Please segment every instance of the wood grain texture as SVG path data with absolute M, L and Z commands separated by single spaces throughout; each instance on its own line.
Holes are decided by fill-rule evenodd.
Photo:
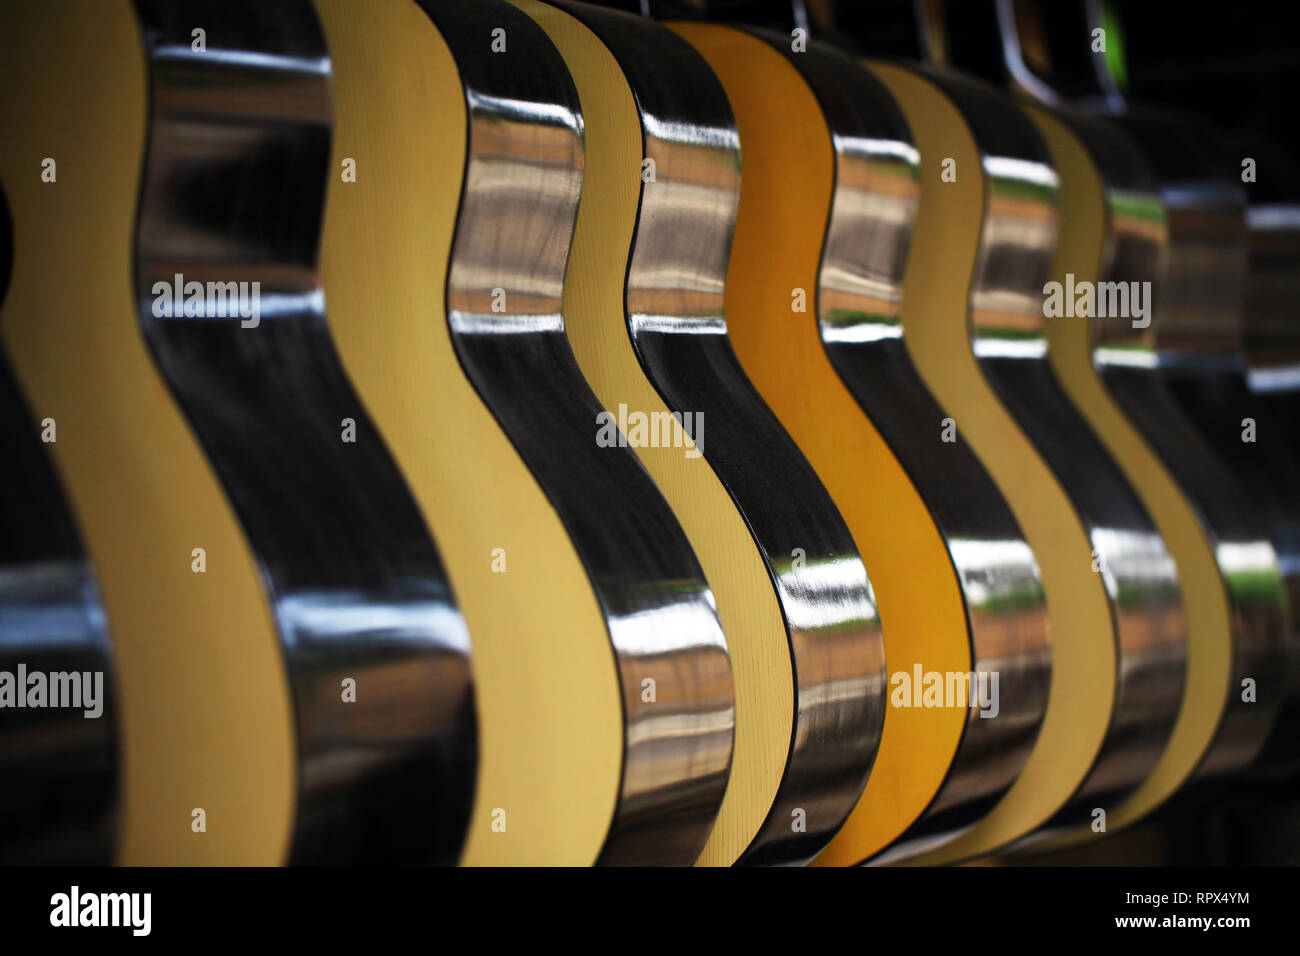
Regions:
M 1080 319 L 1062 319 L 1046 323 L 1050 360 L 1063 386 L 1122 468 L 1158 528 L 1178 568 L 1181 596 L 1187 611 L 1187 657 L 1183 703 L 1166 750 L 1143 784 L 1108 815 L 1107 830 L 1112 833 L 1150 813 L 1188 780 L 1213 739 L 1221 719 L 1231 665 L 1231 619 L 1226 591 L 1210 544 L 1184 492 L 1107 391 L 1093 365 L 1090 323 Z M 1024 106 L 1044 140 L 1060 178 L 1063 226 L 1053 265 L 1053 278 L 1059 281 L 1069 271 L 1077 283 L 1099 279 L 1109 223 L 1103 184 L 1086 147 L 1063 121 L 1042 107 Z M 1093 835 L 1089 828 L 1058 840 L 1057 845 L 1084 841 Z
M 444 290 L 464 167 L 466 127 L 464 96 L 450 51 L 429 18 L 410 0 L 382 0 L 362 6 L 348 0 L 316 0 L 335 69 L 335 125 L 331 182 L 324 229 L 322 269 L 331 326 L 345 366 L 404 474 L 436 539 L 471 636 L 480 736 L 479 770 L 474 807 L 462 862 L 466 865 L 591 865 L 609 830 L 622 773 L 623 723 L 618 676 L 603 614 L 578 555 L 555 510 L 460 367 L 447 323 Z M 340 181 L 343 158 L 356 160 L 357 182 Z M 505 572 L 493 571 L 495 548 L 504 551 Z M 493 828 L 497 810 L 505 811 L 505 831 Z
M 286 855 L 295 809 L 296 757 L 286 674 L 258 568 L 243 532 L 202 451 L 156 370 L 139 332 L 132 274 L 133 233 L 148 106 L 143 54 L 135 14 L 126 0 L 89 4 L 61 1 L 15 9 L 0 38 L 1 174 L 11 200 L 15 226 L 15 271 L 0 325 L 15 372 L 37 418 L 55 418 L 59 440 L 49 446 L 96 570 L 113 639 L 122 745 L 122 796 L 116 860 L 132 864 L 276 864 Z M 44 156 L 57 160 L 57 183 L 42 183 L 39 175 Z M 192 809 L 206 811 L 207 832 L 191 832 Z M 191 571 L 192 548 L 206 551 L 206 573 Z
M 1032 548 L 1042 571 L 1052 636 L 1053 664 L 1048 708 L 1034 748 L 1017 781 L 985 818 L 947 846 L 915 858 L 914 863 L 943 863 L 987 853 L 1031 831 L 1051 817 L 1075 791 L 1096 758 L 1111 717 L 1117 663 L 1111 609 L 1101 576 L 1092 570 L 1092 546 L 1063 489 L 990 388 L 972 350 L 969 295 L 985 211 L 985 181 L 978 147 L 958 110 L 938 87 L 911 70 L 873 61 L 868 67 L 890 89 L 906 116 L 922 158 L 921 199 L 903 291 L 903 322 L 908 350 L 933 391 L 952 414 L 963 440 L 968 442 L 997 482 Z M 942 182 L 939 165 L 944 158 L 956 159 L 956 182 Z
M 829 135 L 814 96 L 791 65 L 762 41 L 736 30 L 712 25 L 679 23 L 673 26 L 703 54 L 727 90 L 741 135 L 742 183 L 739 215 L 725 287 L 729 334 L 746 373 L 816 470 L 846 522 L 870 574 L 883 623 L 886 660 L 890 671 L 968 672 L 971 663 L 964 607 L 946 547 L 925 505 L 879 433 L 840 380 L 822 346 L 813 298 L 818 284 L 821 245 L 835 176 Z M 940 786 L 962 733 L 966 712 L 958 708 L 887 708 L 881 744 L 868 783 L 846 823 L 816 861 L 831 864 L 858 863 L 896 837 L 921 814 Z M 791 312 L 793 289 L 806 290 L 808 312 Z
M 640 447 L 635 449 L 686 531 L 713 591 L 730 649 L 736 690 L 736 740 L 727 790 L 717 820 L 696 865 L 731 865 L 750 844 L 771 807 L 782 776 L 793 725 L 793 676 L 784 620 L 766 566 L 745 522 L 703 455 L 688 457 L 682 447 Z M 529 0 L 515 1 L 544 28 L 567 61 L 585 113 L 586 163 L 582 199 L 563 292 L 566 330 L 582 371 L 606 409 L 616 414 L 619 405 L 652 416 L 670 412 L 641 366 L 626 326 L 624 284 L 640 196 L 642 129 L 634 97 L 614 57 L 591 31 L 561 10 Z

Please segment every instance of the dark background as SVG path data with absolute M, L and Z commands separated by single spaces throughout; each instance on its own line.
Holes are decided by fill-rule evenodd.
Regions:
M 1296 107 L 1296 95 L 1300 88 L 1300 10 L 1294 2 L 1265 2 L 1259 0 L 1214 4 L 1187 3 L 1164 0 L 1110 0 L 1124 29 L 1131 96 L 1145 101 L 1163 103 L 1201 113 L 1227 129 L 1263 133 L 1288 151 L 1293 161 L 1300 153 L 1300 113 Z
M 1204 0 L 1101 0 L 1118 21 L 1129 83 L 1127 92 L 1131 99 L 1177 107 L 1204 115 L 1229 130 L 1260 132 L 1287 150 L 1293 159 L 1300 155 L 1300 134 L 1294 99 L 1300 84 L 1300 7 L 1294 0 L 1241 0 L 1211 3 Z M 659 17 L 705 15 L 788 29 L 798 7 L 808 16 L 812 35 L 856 45 L 865 42 L 872 53 L 888 49 L 905 56 L 914 42 L 915 0 L 602 0 L 631 9 L 649 10 Z M 1055 47 L 1065 34 L 1076 34 L 1086 43 L 1084 0 L 1036 0 Z M 993 0 L 941 0 L 951 11 L 949 19 L 959 16 L 988 19 Z

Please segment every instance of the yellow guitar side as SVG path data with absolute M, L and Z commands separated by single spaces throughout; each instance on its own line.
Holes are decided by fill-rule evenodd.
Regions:
M 470 634 L 479 724 L 479 771 L 470 829 L 461 862 L 468 865 L 591 865 L 600 851 L 613 816 L 622 772 L 623 720 L 618 677 L 605 621 L 589 580 L 560 519 L 459 366 L 447 324 L 444 290 L 465 159 L 466 120 L 463 93 L 449 48 L 426 15 L 411 0 L 316 0 L 335 71 L 333 159 L 322 246 L 322 270 L 328 316 L 344 365 L 411 488 L 437 543 Z M 342 182 L 343 158 L 356 160 L 356 182 Z
M 733 345 L 749 377 L 815 469 L 839 509 L 868 568 L 879 605 L 890 671 L 969 672 L 971 659 L 964 605 L 945 543 L 901 465 L 834 370 L 822 345 L 816 312 L 791 313 L 792 289 L 803 288 L 811 301 L 817 287 L 822 241 L 834 178 L 834 160 L 829 133 L 813 93 L 779 52 L 747 33 L 714 25 L 681 23 L 672 25 L 706 58 L 725 88 L 738 123 L 742 153 L 742 192 L 725 293 L 726 314 Z M 957 746 L 966 717 L 964 708 L 889 708 L 886 713 L 880 747 L 865 790 L 843 827 L 815 862 L 832 865 L 859 863 L 899 835 L 921 814 L 941 785 Z
M 118 863 L 156 865 L 281 863 L 289 845 L 297 782 L 293 720 L 283 659 L 255 559 L 209 464 L 152 362 L 138 327 L 133 270 L 134 221 L 147 118 L 145 60 L 136 19 L 128 0 L 15 5 L 0 36 L 0 174 L 12 206 L 15 242 L 14 278 L 0 321 L 5 346 L 34 415 L 56 421 L 57 441 L 48 444 L 96 571 L 111 636 L 120 737 Z M 55 159 L 57 181 L 41 182 L 42 160 Z M 205 549 L 206 572 L 191 571 L 194 548 Z M 192 830 L 195 808 L 206 813 L 206 833 Z
M 1075 404 L 1120 465 L 1148 511 L 1176 563 L 1187 622 L 1187 649 L 1184 696 L 1169 742 L 1147 779 L 1107 816 L 1108 833 L 1140 819 L 1168 798 L 1190 775 L 1211 742 L 1222 715 L 1231 665 L 1231 623 L 1227 597 L 1211 546 L 1183 492 L 1105 389 L 1092 363 L 1089 323 L 1083 319 L 1058 319 L 1047 322 L 1050 361 Z M 1102 183 L 1086 148 L 1066 125 L 1042 108 L 1025 107 L 1049 149 L 1061 183 L 1063 229 L 1053 265 L 1053 278 L 1061 281 L 1068 271 L 1079 281 L 1096 282 L 1104 249 L 1107 212 Z M 1094 835 L 1086 828 L 1064 839 L 1075 843 Z
M 766 566 L 744 520 L 704 457 L 686 457 L 683 447 L 635 448 L 681 523 L 711 585 L 732 656 L 736 709 L 736 735 L 729 783 L 719 814 L 697 865 L 730 865 L 747 849 L 770 810 L 784 771 L 794 720 L 794 680 L 784 619 Z M 616 59 L 591 31 L 561 10 L 529 0 L 515 0 L 548 34 L 566 60 L 579 94 L 585 120 L 586 163 L 581 204 L 564 289 L 563 307 L 567 333 L 583 373 L 606 409 L 616 413 L 619 405 L 650 415 L 669 411 L 641 367 L 627 330 L 624 308 L 624 281 L 639 199 L 643 136 L 635 101 Z
M 983 378 L 972 348 L 968 296 L 984 213 L 985 184 L 976 144 L 958 110 L 937 87 L 906 69 L 872 61 L 869 68 L 888 87 L 904 112 L 922 158 L 922 193 L 903 290 L 904 339 L 919 370 L 1002 491 L 1039 563 L 1046 595 L 1053 646 L 1053 664 L 1048 706 L 1037 741 L 1017 781 L 985 818 L 946 846 L 914 859 L 919 863 L 948 862 L 992 851 L 1046 822 L 1079 786 L 1097 754 L 1111 718 L 1117 665 L 1112 617 L 1101 575 L 1092 570 L 1092 546 L 1065 492 Z M 956 182 L 940 181 L 941 160 L 956 159 Z

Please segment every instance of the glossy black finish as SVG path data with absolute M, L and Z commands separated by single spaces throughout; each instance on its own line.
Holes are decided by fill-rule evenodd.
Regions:
M 421 2 L 455 56 L 469 109 L 468 158 L 448 281 L 448 314 L 455 348 L 465 372 L 547 494 L 574 542 L 606 615 L 621 678 L 625 720 L 624 775 L 614 818 L 599 864 L 692 864 L 704 845 L 725 791 L 734 733 L 734 706 L 729 657 L 711 592 L 685 534 L 632 449 L 597 446 L 597 417 L 603 409 L 583 378 L 564 331 L 560 307 L 565 266 L 576 219 L 583 161 L 579 100 L 562 58 L 540 27 L 516 8 L 499 0 Z M 490 53 L 491 31 L 505 29 L 508 53 Z M 643 703 L 642 680 L 656 680 L 658 703 Z M 489 307 L 493 288 L 505 292 L 505 312 Z
M 1259 456 L 1273 462 L 1242 468 L 1242 420 L 1257 403 L 1247 401 L 1241 351 L 1246 336 L 1241 311 L 1246 292 L 1247 256 L 1241 192 L 1227 176 L 1237 165 L 1215 155 L 1216 132 L 1192 117 L 1126 107 L 1099 54 L 1055 57 L 1052 76 L 1038 76 L 1014 60 L 1021 43 L 1011 0 L 984 1 L 986 21 L 1001 32 L 1007 75 L 1022 92 L 1053 103 L 1072 96 L 1082 105 L 1114 114 L 1111 118 L 1064 108 L 1060 117 L 1073 127 L 1097 164 L 1111 209 L 1110 249 L 1102 281 L 1153 282 L 1154 304 L 1150 328 L 1136 330 L 1126 321 L 1095 320 L 1096 362 L 1101 378 L 1190 498 L 1210 539 L 1228 593 L 1233 621 L 1233 661 L 1226 688 L 1226 709 L 1219 729 L 1197 772 L 1203 778 L 1242 768 L 1258 755 L 1280 709 L 1294 707 L 1287 679 L 1295 680 L 1295 633 L 1288 634 L 1286 599 L 1274 542 L 1285 555 L 1294 521 L 1275 489 L 1295 469 L 1272 450 Z M 1101 22 L 1095 0 L 1080 0 L 1057 12 L 1085 34 Z M 1149 208 L 1148 223 L 1136 229 L 1120 225 L 1133 218 L 1125 209 Z M 1243 702 L 1242 683 L 1248 677 L 1257 683 L 1258 701 Z M 1295 755 L 1289 740 L 1274 750 L 1284 765 Z M 1273 509 L 1274 534 L 1262 518 L 1261 504 Z
M 1276 553 L 1278 569 L 1290 612 L 1279 650 L 1283 659 L 1257 660 L 1243 675 L 1255 678 L 1260 703 L 1267 712 L 1276 709 L 1276 720 L 1257 758 L 1256 768 L 1266 773 L 1287 777 L 1300 771 L 1300 631 L 1300 515 L 1300 446 L 1287 428 L 1300 406 L 1296 393 L 1259 393 L 1247 388 L 1244 370 L 1238 365 L 1209 375 L 1187 367 L 1168 369 L 1165 373 L 1169 389 L 1231 472 L 1244 493 L 1239 506 L 1253 517 L 1258 534 L 1266 533 Z M 1246 419 L 1254 428 L 1255 441 L 1247 442 L 1242 439 Z
M 1174 564 L 1145 509 L 1123 473 L 1065 393 L 1048 362 L 1043 327 L 1043 288 L 1049 276 L 1053 243 L 1040 245 L 1031 256 L 1023 243 L 997 239 L 987 225 L 976 280 L 988 305 L 976 300 L 973 317 L 975 351 L 984 374 L 1066 492 L 1091 541 L 1108 594 L 1115 631 L 1117 668 L 1112 718 L 1097 757 L 1070 802 L 1049 825 L 1076 826 L 1089 821 L 1092 808 L 1111 809 L 1148 776 L 1167 743 L 1181 705 L 1187 640 Z M 992 88 L 945 71 L 938 81 L 963 112 L 987 165 L 1037 164 L 1050 170 L 1049 156 L 1026 114 Z M 985 316 L 1005 308 L 1010 295 L 1019 297 L 1022 328 L 1005 329 Z
M 902 836 L 891 852 L 915 842 L 929 845 L 981 818 L 1013 783 L 1033 747 L 1047 702 L 1052 654 L 1043 620 L 1043 592 L 1033 556 L 999 489 L 959 431 L 954 442 L 939 442 L 940 424 L 948 415 L 923 381 L 906 348 L 897 306 L 916 205 L 916 187 L 894 203 L 882 198 L 874 216 L 867 211 L 872 197 L 848 195 L 849 182 L 861 183 L 870 164 L 888 165 L 893 175 L 915 184 L 918 159 L 904 118 L 887 90 L 852 58 L 822 43 L 812 43 L 806 53 L 793 53 L 784 35 L 762 33 L 800 72 L 816 96 L 830 128 L 840 179 L 830 213 L 818 309 L 825 348 L 839 375 L 906 470 L 947 542 L 966 608 L 973 671 L 1001 673 L 1000 719 L 981 719 L 972 707 L 959 747 L 941 787 L 920 819 Z M 875 300 L 892 300 L 893 310 L 864 311 L 868 289 Z M 1008 544 L 1020 547 L 1021 560 L 1010 559 Z
M 1227 682 L 1227 708 L 1215 738 L 1196 772 L 1203 777 L 1241 769 L 1257 755 L 1276 714 L 1283 671 L 1281 593 L 1272 552 L 1254 514 L 1252 504 L 1162 380 L 1146 369 L 1109 364 L 1101 366 L 1103 381 L 1197 507 L 1213 542 L 1229 593 L 1233 624 L 1233 663 Z M 1259 703 L 1244 703 L 1240 695 L 1244 678 L 1253 678 L 1259 686 Z M 1233 563 L 1237 554 L 1249 559 L 1246 565 Z
M 278 3 L 138 0 L 146 37 L 152 109 L 136 238 L 136 280 L 141 326 L 159 369 L 193 426 L 227 492 L 260 563 L 286 660 L 296 722 L 299 781 L 291 863 L 452 863 L 457 859 L 468 820 L 475 772 L 476 731 L 466 632 L 432 539 L 393 462 L 342 371 L 329 335 L 316 263 L 330 152 L 330 65 L 313 11 L 306 0 Z M 241 317 L 154 317 L 152 288 L 180 273 L 188 280 L 261 282 L 261 324 L 241 328 Z M 207 30 L 207 52 L 191 52 L 191 30 L 198 23 Z M 357 680 L 358 703 L 341 703 L 342 678 Z M 383 698 L 364 705 L 371 678 L 383 681 Z M 355 420 L 356 443 L 342 441 L 344 418 Z
M 1228 594 L 1232 615 L 1233 665 L 1227 681 L 1227 713 L 1199 771 L 1203 777 L 1238 769 L 1251 760 L 1271 719 L 1268 708 L 1243 703 L 1240 698 L 1241 680 L 1253 676 L 1262 689 L 1280 676 L 1277 646 L 1281 629 L 1275 566 L 1252 502 L 1170 390 L 1158 368 L 1157 335 L 1160 319 L 1160 281 L 1165 238 L 1163 216 L 1160 231 L 1115 231 L 1112 236 L 1113 250 L 1102 279 L 1117 281 L 1154 281 L 1157 307 L 1151 329 L 1138 332 L 1123 324 L 1097 323 L 1097 366 L 1103 381 L 1174 476 L 1198 512 L 1213 547 Z M 1070 111 L 1066 113 L 1096 161 L 1113 207 L 1119 202 L 1147 204 L 1163 215 L 1160 192 L 1137 145 L 1107 118 Z
M 1112 601 L 1112 615 L 1118 631 L 1116 694 L 1111 724 L 1095 763 L 1071 801 L 1053 821 L 1063 826 L 1078 826 L 1096 806 L 1110 811 L 1149 774 L 1167 743 L 1181 706 L 1186 652 L 1186 633 L 1175 567 L 1142 503 L 1107 451 L 1068 398 L 1045 360 L 992 357 L 981 360 L 988 378 L 1069 495 L 1090 536 Z
M 1252 376 L 1251 388 L 1262 393 L 1300 393 L 1300 317 L 1296 314 L 1300 307 L 1300 160 L 1257 133 L 1234 133 L 1222 145 L 1226 154 L 1233 157 L 1254 159 L 1265 174 L 1244 187 L 1247 194 L 1248 272 L 1243 342 Z
M 1087 821 L 1090 807 L 1112 807 L 1141 782 L 1157 760 L 1172 729 L 1181 701 L 1185 638 L 1172 561 L 1128 482 L 1064 393 L 1048 365 L 1041 325 L 1041 291 L 1047 277 L 1054 239 L 1055 178 L 1042 145 L 1025 116 L 987 87 L 948 70 L 931 68 L 925 73 L 963 113 L 985 161 L 988 183 L 984 229 L 972 287 L 972 344 L 984 375 L 1066 491 L 1100 561 L 1112 615 L 1117 666 L 1112 719 L 1095 760 L 1069 802 L 1046 827 Z M 881 18 L 892 41 L 881 44 L 878 34 L 863 27 L 856 38 L 862 47 L 878 53 L 916 57 L 931 63 L 945 60 L 950 49 L 988 51 L 987 39 L 963 26 L 950 32 L 919 3 L 909 10 L 900 4 L 885 7 Z M 1009 210 L 1032 204 L 1041 215 L 1020 215 Z M 871 348 L 887 336 L 858 333 L 843 338 L 872 338 Z M 998 328 L 1007 315 L 1015 316 L 1016 329 Z M 836 84 L 822 82 L 830 97 Z M 926 478 L 913 474 L 919 488 Z
M 827 843 L 855 806 L 871 769 L 883 725 L 886 694 L 883 641 L 866 571 L 847 527 L 816 473 L 746 377 L 724 328 L 723 287 L 739 198 L 739 137 L 725 92 L 703 58 L 677 34 L 639 17 L 567 3 L 560 5 L 594 32 L 620 63 L 641 113 L 645 155 L 656 159 L 657 181 L 642 184 L 641 204 L 628 271 L 626 302 L 628 331 L 644 371 L 670 409 L 701 414 L 709 425 L 702 452 L 745 519 L 774 582 L 789 636 L 794 674 L 795 720 L 785 771 L 770 811 L 739 864 L 805 863 Z M 794 832 L 789 821 L 797 808 L 805 811 L 805 832 Z M 674 275 L 677 288 L 664 288 L 663 275 Z M 797 548 L 806 555 L 802 565 L 791 561 Z M 705 169 L 720 170 L 711 181 L 698 171 Z
M 85 717 L 85 708 L 17 708 L 9 701 L 0 713 L 0 865 L 107 865 L 113 857 L 118 765 L 111 649 L 93 572 L 38 426 L 0 349 L 0 671 L 9 674 L 17 694 L 26 696 L 27 687 L 16 683 L 19 664 L 32 672 L 99 675 L 99 717 Z M 13 233 L 7 205 L 0 190 L 0 309 L 5 299 L 13 261 Z
M 1285 592 L 1300 593 L 1300 568 L 1294 563 L 1300 538 L 1300 465 L 1275 414 L 1247 387 L 1245 311 L 1249 268 L 1246 198 L 1239 177 L 1240 161 L 1217 148 L 1217 131 L 1194 119 L 1136 107 L 1115 118 L 1141 152 L 1156 179 L 1169 222 L 1169 240 L 1153 324 L 1159 372 L 1168 391 L 1199 432 L 1211 454 L 1226 466 L 1219 502 L 1201 504 L 1228 512 L 1210 520 L 1222 538 L 1254 543 L 1263 564 L 1252 579 L 1240 582 L 1257 626 L 1245 634 L 1229 699 L 1229 714 L 1242 733 L 1242 760 L 1259 752 L 1279 713 L 1287 714 L 1287 725 L 1278 727 L 1287 750 L 1295 745 L 1287 738 L 1299 732 L 1300 699 L 1288 696 L 1288 678 L 1300 665 L 1300 626 Z M 1248 676 L 1256 682 L 1257 702 L 1242 702 L 1241 681 Z M 1243 440 L 1248 421 L 1254 423 L 1254 441 Z M 1272 561 L 1263 560 L 1263 548 L 1270 544 L 1276 556 Z
M 1295 642 L 1300 638 L 1300 536 L 1296 518 L 1300 500 L 1300 475 L 1296 471 L 1300 453 L 1300 164 L 1274 143 L 1254 134 L 1237 134 L 1225 147 L 1254 160 L 1269 173 L 1248 187 L 1247 231 L 1249 252 L 1245 322 L 1243 336 L 1250 401 L 1238 401 L 1256 416 L 1261 433 L 1255 443 L 1243 443 L 1237 451 L 1238 470 L 1253 496 L 1268 503 L 1273 529 L 1272 537 L 1289 600 L 1292 626 L 1289 635 L 1286 701 L 1257 764 L 1262 771 L 1290 777 L 1300 770 L 1300 659 Z

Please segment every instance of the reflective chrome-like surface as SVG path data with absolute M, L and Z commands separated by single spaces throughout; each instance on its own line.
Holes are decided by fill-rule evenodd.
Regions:
M 997 486 L 967 444 L 917 441 L 947 416 L 919 375 L 905 347 L 899 313 L 902 282 L 919 195 L 918 156 L 905 121 L 889 93 L 851 58 L 819 43 L 804 53 L 793 54 L 785 37 L 767 37 L 798 68 L 818 99 L 832 134 L 836 177 L 819 278 L 818 309 L 823 341 L 837 371 L 908 472 L 945 539 L 967 610 L 973 672 L 1001 674 L 999 719 L 980 719 L 978 703 L 971 706 L 961 741 L 945 780 L 924 814 L 889 852 L 892 858 L 919 843 L 933 847 L 982 815 L 1012 784 L 1032 749 L 1047 704 L 1051 659 L 1041 579 L 1034 557 Z
M 468 376 L 538 480 L 575 542 L 605 612 L 621 677 L 626 724 L 623 785 L 601 864 L 690 864 L 704 845 L 725 791 L 734 733 L 734 704 L 729 656 L 712 595 L 688 541 L 661 494 L 630 449 L 597 447 L 595 422 L 601 407 L 582 376 L 562 328 L 561 291 L 583 178 L 582 121 L 577 95 L 560 55 L 540 27 L 513 6 L 496 0 L 421 2 L 456 58 L 470 112 L 467 168 L 448 282 L 448 309 L 457 354 Z M 491 30 L 506 30 L 508 53 L 490 53 Z M 656 681 L 657 702 L 644 701 L 642 680 Z M 494 289 L 504 293 L 504 311 L 491 311 Z
M 1044 326 L 1044 292 L 1057 239 L 1057 179 L 1044 147 L 1027 116 L 992 88 L 946 71 L 939 82 L 963 113 L 981 153 L 986 178 L 984 223 L 972 286 L 972 344 L 987 379 L 1061 484 L 1090 540 L 1111 607 L 1117 666 L 1111 719 L 1095 761 L 1068 803 L 1048 825 L 1077 826 L 1093 807 L 1112 808 L 1148 776 L 1167 743 L 1181 707 L 1186 649 L 1186 630 L 1175 565 L 1144 506 L 1115 461 L 1068 397 L 1048 362 Z
M 1247 404 L 1268 431 L 1268 441 L 1241 446 L 1240 455 L 1247 467 L 1252 493 L 1269 507 L 1274 545 L 1289 600 L 1291 626 L 1287 636 L 1287 666 L 1285 702 L 1259 760 L 1264 770 L 1290 776 L 1300 769 L 1300 454 L 1300 315 L 1300 165 L 1275 144 L 1254 136 L 1241 136 L 1231 145 L 1277 173 L 1251 186 L 1247 222 L 1249 256 L 1244 334 L 1247 385 L 1252 393 Z
M 1254 391 L 1300 392 L 1300 320 L 1296 315 L 1300 299 L 1300 164 L 1278 146 L 1259 137 L 1239 134 L 1228 146 L 1277 172 L 1250 185 L 1247 213 L 1248 257 L 1247 293 L 1243 335 L 1249 366 L 1250 385 Z
M 4 735 L 0 761 L 0 865 L 106 865 L 112 860 L 118 765 L 111 649 L 93 572 L 53 466 L 38 435 L 36 424 L 0 349 L 0 670 L 9 684 L 3 717 Z M 29 688 L 20 666 L 28 673 L 89 675 L 91 690 L 98 674 L 97 717 L 86 717 L 86 707 L 17 708 L 17 696 L 26 699 Z M 4 195 L 0 191 L 0 309 L 4 304 L 13 258 L 12 230 Z
M 1159 200 L 1166 210 L 1168 231 L 1162 267 L 1156 276 L 1153 313 L 1155 377 L 1199 434 L 1181 447 L 1182 470 L 1167 460 L 1216 533 L 1216 556 L 1234 602 L 1234 667 L 1223 725 L 1200 771 L 1204 774 L 1241 767 L 1259 754 L 1280 710 L 1297 706 L 1295 699 L 1287 700 L 1287 672 L 1297 667 L 1300 640 L 1287 613 L 1286 582 L 1278 552 L 1295 554 L 1300 537 L 1300 470 L 1267 407 L 1250 394 L 1245 372 L 1245 308 L 1249 265 L 1244 191 L 1228 177 L 1236 164 L 1213 146 L 1216 133 L 1191 119 L 1134 108 L 1115 118 L 1152 173 Z M 1266 437 L 1251 443 L 1243 441 L 1243 423 L 1250 417 Z M 1145 374 L 1132 366 L 1108 372 L 1108 383 Z M 1242 684 L 1249 677 L 1258 689 L 1254 702 L 1243 702 Z M 1192 482 L 1207 482 L 1199 494 Z
M 136 238 L 136 284 L 141 326 L 156 361 L 223 482 L 262 569 L 282 641 L 296 720 L 299 773 L 296 823 L 289 860 L 304 863 L 380 862 L 451 863 L 457 859 L 468 819 L 475 772 L 476 732 L 466 629 L 450 592 L 437 550 L 410 494 L 342 371 L 330 339 L 316 265 L 330 150 L 330 69 L 319 28 L 308 0 L 277 3 L 137 0 L 146 37 L 152 110 Z M 187 282 L 261 282 L 261 317 L 257 326 L 241 327 L 241 315 L 155 316 L 153 286 L 181 274 Z M 339 687 L 344 676 L 385 690 L 340 707 Z M 191 31 L 197 22 L 207 29 L 207 52 L 191 52 Z M 341 441 L 343 419 L 355 421 L 356 443 Z
M 1094 319 L 1095 363 L 1105 384 L 1197 508 L 1227 589 L 1232 615 L 1232 667 L 1226 683 L 1226 709 L 1216 736 L 1197 771 L 1202 778 L 1239 769 L 1256 757 L 1286 695 L 1286 609 L 1277 556 L 1259 512 L 1261 485 L 1251 494 L 1242 483 L 1243 469 L 1232 462 L 1251 450 L 1241 440 L 1242 418 L 1251 414 L 1239 357 L 1245 333 L 1241 312 L 1247 269 L 1242 202 L 1238 187 L 1217 178 L 1207 154 L 1216 135 L 1194 119 L 1126 109 L 1122 98 L 1095 56 L 1054 66 L 1058 74 L 1044 80 L 1092 107 L 1121 112 L 1112 119 L 1074 107 L 1059 113 L 1089 150 L 1105 186 L 1110 218 L 1107 254 L 1099 281 L 1153 283 L 1149 327 L 1135 328 L 1130 318 Z M 1101 24 L 1096 3 L 1078 3 L 1078 22 L 1088 28 Z M 1242 701 L 1243 680 L 1254 679 L 1259 695 L 1254 703 Z M 1002 30 L 1019 28 L 1015 16 L 1001 17 Z M 1259 478 L 1264 486 L 1274 483 L 1276 472 Z
M 563 7 L 593 31 L 616 57 L 636 98 L 643 131 L 644 155 L 655 162 L 656 180 L 643 184 L 626 283 L 627 324 L 644 371 L 671 410 L 703 414 L 710 425 L 702 452 L 745 518 L 770 571 L 785 618 L 795 678 L 795 722 L 783 779 L 766 819 L 739 863 L 803 863 L 821 849 L 851 812 L 862 791 L 876 753 L 884 718 L 886 685 L 883 638 L 866 571 L 846 525 L 815 472 L 748 380 L 726 336 L 723 293 L 740 194 L 740 145 L 731 108 L 717 78 L 690 45 L 673 32 L 628 14 L 565 3 Z M 804 810 L 806 832 L 793 832 L 790 821 L 796 808 Z M 790 559 L 797 548 L 807 555 L 802 565 Z

